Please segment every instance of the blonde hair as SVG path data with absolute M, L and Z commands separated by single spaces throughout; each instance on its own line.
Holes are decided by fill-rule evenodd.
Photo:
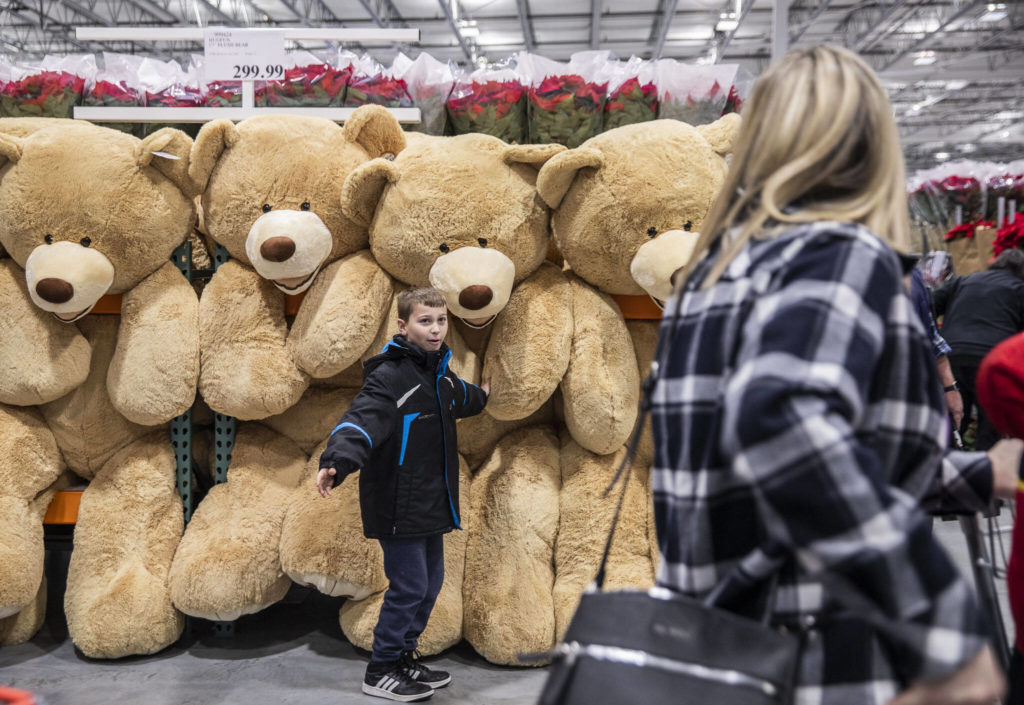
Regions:
M 405 290 L 399 293 L 397 300 L 397 313 L 400 320 L 408 322 L 415 305 L 420 304 L 432 308 L 447 308 L 443 293 L 439 290 L 431 287 L 419 287 Z
M 771 220 L 781 224 L 836 220 L 861 223 L 899 250 L 908 251 L 910 239 L 903 157 L 889 99 L 872 69 L 851 51 L 830 44 L 790 51 L 758 79 L 746 107 L 729 174 L 704 223 L 693 256 L 683 272 L 685 276 L 706 255 L 715 239 L 726 233 L 720 253 L 703 284 L 704 289 L 713 284 L 749 240 L 756 236 L 771 236 L 766 227 Z

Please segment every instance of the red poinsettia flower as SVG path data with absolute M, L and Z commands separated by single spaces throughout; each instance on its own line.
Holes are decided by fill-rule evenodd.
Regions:
M 996 239 L 993 244 L 993 252 L 994 256 L 999 256 L 1004 250 L 1024 247 L 1024 214 L 1018 212 L 1011 221 L 998 230 Z

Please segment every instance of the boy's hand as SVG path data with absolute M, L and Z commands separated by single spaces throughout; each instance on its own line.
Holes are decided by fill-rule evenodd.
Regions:
M 317 489 L 322 497 L 329 497 L 333 484 L 333 479 L 336 474 L 336 470 L 331 467 L 324 467 L 319 470 L 316 480 Z
M 485 395 L 489 397 L 490 391 L 490 389 L 489 382 L 482 382 L 480 386 L 480 388 L 484 391 Z

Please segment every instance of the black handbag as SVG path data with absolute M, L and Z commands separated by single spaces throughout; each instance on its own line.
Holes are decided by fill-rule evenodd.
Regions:
M 560 645 L 556 647 L 548 678 L 540 696 L 539 705 L 690 705 L 785 705 L 792 701 L 800 648 L 798 635 L 769 626 L 769 618 L 778 580 L 778 569 L 771 575 L 767 615 L 759 622 L 716 607 L 717 587 L 704 602 L 657 586 L 649 591 L 603 591 L 606 565 L 640 434 L 649 409 L 650 392 L 657 369 L 656 363 L 646 383 L 640 417 L 625 457 L 607 491 L 614 486 L 627 467 L 623 488 L 594 586 L 585 593 Z

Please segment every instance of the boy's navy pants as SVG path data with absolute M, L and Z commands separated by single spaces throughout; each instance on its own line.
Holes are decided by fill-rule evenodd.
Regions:
M 427 537 L 378 539 L 383 550 L 385 571 L 389 584 L 373 634 L 372 661 L 393 661 L 398 659 L 403 651 L 411 651 L 417 649 L 418 639 L 427 622 L 443 583 L 444 571 L 443 534 Z

